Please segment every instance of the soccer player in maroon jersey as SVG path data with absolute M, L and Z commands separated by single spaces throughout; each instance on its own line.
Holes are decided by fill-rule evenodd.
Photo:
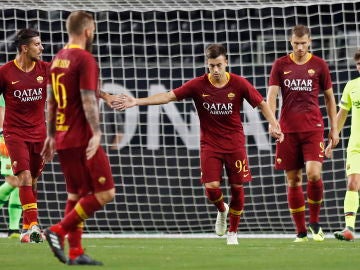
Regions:
M 123 96 L 121 109 L 125 109 L 133 106 L 165 104 L 170 102 L 187 98 L 192 98 L 195 103 L 200 121 L 201 135 L 201 182 L 205 185 L 206 197 L 219 209 L 215 225 L 215 233 L 220 236 L 224 235 L 228 229 L 227 240 L 228 245 L 238 245 L 237 232 L 244 205 L 244 182 L 252 180 L 245 147 L 245 138 L 240 113 L 243 101 L 247 100 L 251 106 L 259 108 L 266 119 L 271 123 L 272 133 L 275 138 L 282 140 L 282 133 L 273 113 L 259 92 L 244 78 L 225 71 L 228 64 L 225 46 L 218 44 L 212 44 L 206 48 L 205 52 L 209 73 L 191 80 L 178 88 L 166 93 L 160 93 L 149 97 L 137 99 L 129 96 Z M 231 191 L 230 205 L 225 203 L 220 185 L 222 177 L 223 166 L 225 166 Z M 229 229 L 227 228 L 227 216 L 230 212 Z
M 324 126 L 322 114 L 319 105 L 319 95 L 324 94 L 326 107 L 330 122 L 329 140 L 334 148 L 339 141 L 336 119 L 336 106 L 329 69 L 325 61 L 309 52 L 309 47 L 311 43 L 309 27 L 302 25 L 297 25 L 291 31 L 290 40 L 293 50 L 290 54 L 279 58 L 273 64 L 270 76 L 267 100 L 274 114 L 276 110 L 278 93 L 281 88 L 282 102 L 280 121 L 281 130 L 284 134 L 284 141 L 276 146 L 275 168 L 285 170 L 288 188 L 287 192 L 289 209 L 296 226 L 297 236 L 294 242 L 303 242 L 308 241 L 305 214 L 305 201 L 302 186 L 302 169 L 305 165 L 307 180 L 307 199 L 310 215 L 308 228 L 315 241 L 324 241 L 324 234 L 319 223 L 319 216 L 323 195 L 323 183 L 321 176 L 324 153 Z
M 98 98 L 99 94 L 99 69 L 95 59 L 91 53 L 92 42 L 94 37 L 95 25 L 92 15 L 83 11 L 76 11 L 71 13 L 67 19 L 66 24 L 69 40 L 66 46 L 58 52 L 51 64 L 48 91 L 48 133 L 42 153 L 46 161 L 53 158 L 55 147 L 65 178 L 68 196 L 65 211 L 65 215 L 62 220 L 44 231 L 48 243 L 56 257 L 62 262 L 71 265 L 101 265 L 102 263 L 94 260 L 84 253 L 81 241 L 84 221 L 113 199 L 115 195 L 114 183 L 108 158 L 100 144 L 101 134 L 99 120 Z M 64 241 L 66 235 L 69 245 L 69 259 L 64 252 Z
M 21 236 L 21 242 L 42 242 L 42 237 L 38 222 L 36 182 L 42 171 L 44 164 L 43 158 L 40 153 L 46 136 L 45 118 L 44 113 L 46 97 L 46 88 L 48 73 L 48 63 L 44 62 L 40 60 L 42 54 L 43 48 L 39 34 L 36 30 L 28 29 L 21 29 L 16 36 L 16 43 L 18 52 L 14 60 L 7 63 L 0 68 L 0 90 L 4 97 L 6 103 L 4 125 L 4 138 L 11 159 L 13 172 L 18 178 L 20 183 L 19 190 L 19 194 L 23 210 L 23 232 Z

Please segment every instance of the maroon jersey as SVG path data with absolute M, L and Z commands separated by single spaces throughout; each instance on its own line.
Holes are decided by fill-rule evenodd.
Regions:
M 80 89 L 98 91 L 99 73 L 99 68 L 92 54 L 85 50 L 71 44 L 59 51 L 53 60 L 51 66 L 49 84 L 51 81 L 54 96 L 57 104 L 56 134 L 55 138 L 56 142 L 56 147 L 58 150 L 83 146 L 87 144 L 92 135 L 91 129 L 86 119 L 82 105 Z
M 210 150 L 216 152 L 228 153 L 237 152 L 239 148 L 245 148 L 245 137 L 241 120 L 240 111 L 242 107 L 243 99 L 247 100 L 252 107 L 258 106 L 263 99 L 260 93 L 244 78 L 234 74 L 230 73 L 229 80 L 227 84 L 222 88 L 218 88 L 212 85 L 208 78 L 208 74 L 198 77 L 189 81 L 180 87 L 174 90 L 177 100 L 188 98 L 193 98 L 200 119 L 201 137 L 201 146 L 202 150 Z
M 44 141 L 46 136 L 45 115 L 46 89 L 49 67 L 49 63 L 41 61 L 34 62 L 34 66 L 30 72 L 25 72 L 17 65 L 16 60 L 7 63 L 0 68 L 0 91 L 4 96 L 6 106 L 5 109 L 6 110 L 3 127 L 4 129 L 4 136 L 31 142 L 37 142 Z
M 274 64 L 270 75 L 269 86 L 274 85 L 281 87 L 283 105 L 281 111 L 280 124 L 283 132 L 302 132 L 320 130 L 324 129 L 323 117 L 319 105 L 319 93 L 332 87 L 331 76 L 327 65 L 324 60 L 313 55 L 305 64 L 299 65 L 294 62 L 288 54 L 276 60 Z

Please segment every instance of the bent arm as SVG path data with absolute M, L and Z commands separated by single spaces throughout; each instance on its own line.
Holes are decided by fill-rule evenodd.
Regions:
M 56 126 L 56 121 L 57 105 L 54 94 L 52 88 L 53 87 L 49 84 L 47 87 L 47 133 L 48 136 L 53 138 L 54 136 L 55 138 Z
M 338 135 L 343 128 L 346 121 L 346 119 L 348 115 L 348 111 L 342 108 L 341 107 L 336 116 L 336 120 L 338 129 Z M 334 147 L 331 141 L 329 141 L 329 143 L 326 148 L 325 151 L 325 153 L 326 157 L 331 158 L 332 156 L 332 150 Z
M 342 108 L 340 108 L 339 112 L 338 112 L 336 117 L 337 121 L 338 132 L 340 133 L 340 132 L 343 128 L 345 124 L 348 114 L 348 111 Z
M 279 86 L 273 85 L 269 87 L 267 95 L 266 101 L 274 115 L 276 115 L 277 103 L 277 99 L 280 88 Z
M 100 144 L 101 137 L 101 133 L 99 121 L 99 112 L 97 100 L 95 91 L 81 89 L 80 91 L 81 95 L 82 105 L 86 119 L 93 133 L 93 134 L 88 143 L 86 150 L 86 158 L 89 160 L 95 155 Z
M 278 126 L 278 122 L 275 117 L 273 112 L 270 107 L 269 104 L 264 101 L 262 101 L 258 106 L 258 107 L 261 111 L 266 120 L 273 126 Z
M 55 138 L 56 128 L 57 106 L 57 102 L 56 102 L 54 94 L 52 90 L 52 86 L 48 84 L 47 89 L 47 116 L 46 114 L 47 120 L 47 137 L 45 140 L 41 154 L 44 160 L 48 161 L 52 160 L 55 152 Z
M 282 132 L 279 124 L 277 120 L 276 119 L 274 114 L 270 108 L 269 104 L 268 104 L 264 101 L 262 101 L 258 106 L 258 107 L 261 111 L 263 115 L 269 123 L 269 131 L 271 136 L 275 138 L 280 142 L 282 142 L 284 138 L 284 136 Z
M 325 103 L 328 116 L 330 121 L 330 125 L 329 140 L 331 140 L 333 149 L 338 144 L 339 140 L 339 134 L 337 121 L 336 110 L 336 104 L 335 99 L 332 88 L 330 88 L 325 91 L 324 92 Z
M 80 91 L 81 95 L 82 104 L 86 119 L 94 135 L 95 134 L 101 134 L 99 120 L 99 113 L 95 91 L 93 91 L 81 89 Z

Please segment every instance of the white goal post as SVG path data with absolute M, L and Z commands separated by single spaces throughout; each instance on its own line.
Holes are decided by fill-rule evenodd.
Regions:
M 296 23 L 308 24 L 312 32 L 313 41 L 311 51 L 328 62 L 332 74 L 335 97 L 339 101 L 343 87 L 347 81 L 357 76 L 352 58 L 356 49 L 360 47 L 360 1 L 297 1 L 164 0 L 97 1 L 93 0 L 67 1 L 13 1 L 0 1 L 0 65 L 12 60 L 16 53 L 13 41 L 16 30 L 25 27 L 34 27 L 40 31 L 44 47 L 44 60 L 50 61 L 52 57 L 66 43 L 65 19 L 71 10 L 87 10 L 94 14 L 97 29 L 94 51 L 100 66 L 104 90 L 113 93 L 125 93 L 138 97 L 171 90 L 189 80 L 206 72 L 203 55 L 205 46 L 211 43 L 222 43 L 227 47 L 229 58 L 229 71 L 242 75 L 252 82 L 265 98 L 269 74 L 273 60 L 291 51 L 287 38 L 288 30 Z M 207 200 L 200 182 L 199 157 L 199 124 L 192 101 L 187 100 L 161 106 L 137 107 L 121 113 L 108 110 L 101 103 L 104 134 L 104 145 L 109 154 L 117 191 L 115 200 L 86 222 L 86 231 L 92 233 L 209 233 L 213 231 L 216 209 Z M 245 188 L 246 203 L 239 230 L 241 234 L 295 233 L 288 209 L 284 173 L 273 169 L 274 151 L 274 141 L 267 135 L 267 127 L 259 113 L 245 104 L 243 111 L 244 128 L 247 135 L 247 147 L 253 179 Z M 328 232 L 343 228 L 343 200 L 346 188 L 344 165 L 345 152 L 349 131 L 349 121 L 343 131 L 341 141 L 331 160 L 325 160 L 323 176 L 325 188 L 325 196 L 320 220 L 324 230 Z M 64 181 L 57 158 L 47 165 L 38 184 L 39 216 L 41 226 L 46 227 L 56 222 L 61 218 L 66 199 Z M 7 212 L 4 208 L 0 217 L 0 231 L 7 230 Z M 116 132 L 120 141 L 111 147 Z M 227 201 L 228 195 L 226 180 L 223 185 Z M 325 113 L 324 101 L 321 97 L 320 103 Z

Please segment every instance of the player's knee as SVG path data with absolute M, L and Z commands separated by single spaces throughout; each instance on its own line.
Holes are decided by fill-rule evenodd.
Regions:
M 220 181 L 213 181 L 211 182 L 207 182 L 204 184 L 205 188 L 219 188 L 220 186 Z
M 95 195 L 97 199 L 101 205 L 104 205 L 110 202 L 114 199 L 115 195 L 115 189 L 113 188 L 108 190 L 96 193 L 95 194 Z
M 17 175 L 17 176 L 19 180 L 19 185 L 22 186 L 32 186 L 33 184 L 33 179 L 31 175 L 30 171 L 26 170 L 22 171 Z
M 348 179 L 347 190 L 351 191 L 355 191 L 356 192 L 360 190 L 360 181 L 358 181 L 350 178 Z
M 308 181 L 316 182 L 316 181 L 320 180 L 321 176 L 320 178 L 320 173 L 314 172 L 309 172 L 308 174 L 307 172 L 307 177 Z
M 287 181 L 289 187 L 294 187 L 301 186 L 302 184 L 302 179 L 298 178 L 288 178 Z

